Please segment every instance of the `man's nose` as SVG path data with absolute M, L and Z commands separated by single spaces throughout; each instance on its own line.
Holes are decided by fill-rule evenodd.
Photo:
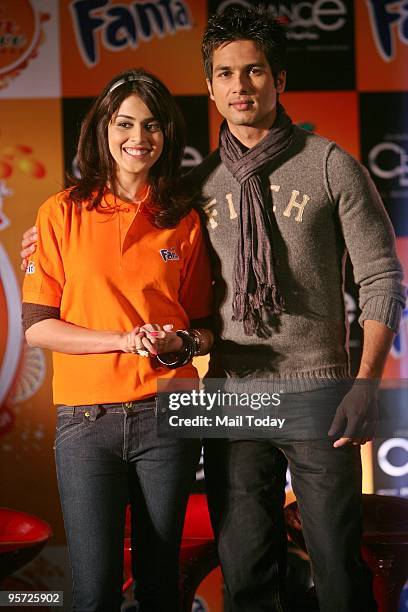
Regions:
M 245 73 L 237 73 L 235 77 L 233 85 L 233 89 L 234 93 L 240 94 L 244 93 L 248 93 L 251 89 L 250 81 L 247 74 Z

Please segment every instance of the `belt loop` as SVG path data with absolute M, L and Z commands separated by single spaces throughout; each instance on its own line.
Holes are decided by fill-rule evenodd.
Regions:
M 91 405 L 90 407 L 89 405 L 89 410 L 87 411 L 89 414 L 89 420 L 93 422 L 94 421 L 97 419 L 100 411 L 100 406 L 98 405 Z
M 135 411 L 136 407 L 135 403 L 131 401 L 123 403 L 122 402 L 122 406 L 127 415 L 129 415 L 133 413 Z

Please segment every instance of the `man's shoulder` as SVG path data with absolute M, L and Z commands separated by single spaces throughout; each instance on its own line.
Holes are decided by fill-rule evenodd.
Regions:
M 324 151 L 330 148 L 336 144 L 331 140 L 321 135 L 301 127 L 295 124 L 293 127 L 294 139 L 295 143 L 305 146 L 317 149 Z
M 356 174 L 366 173 L 366 169 L 362 166 L 361 162 L 336 142 L 318 134 L 309 131 L 304 129 L 299 126 L 294 126 L 295 141 L 294 148 L 298 153 L 292 157 L 298 162 L 302 161 L 313 166 L 313 161 L 320 165 L 322 160 L 326 171 L 331 173 L 333 172 L 358 173 Z

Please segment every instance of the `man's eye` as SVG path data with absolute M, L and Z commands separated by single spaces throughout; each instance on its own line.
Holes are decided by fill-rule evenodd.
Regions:
M 223 71 L 219 73 L 218 74 L 217 76 L 221 78 L 226 78 L 230 76 L 232 74 L 228 71 Z
M 249 73 L 252 74 L 258 75 L 262 73 L 262 71 L 261 69 L 257 67 L 254 67 L 250 69 Z

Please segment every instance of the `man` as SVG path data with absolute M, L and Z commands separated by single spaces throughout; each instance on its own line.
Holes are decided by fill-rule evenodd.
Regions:
M 220 147 L 189 175 L 189 183 L 203 196 L 215 265 L 219 308 L 218 342 L 210 363 L 210 375 L 237 378 L 258 376 L 274 385 L 279 380 L 303 402 L 292 405 L 284 438 L 205 441 L 205 467 L 210 508 L 231 609 L 235 612 L 283 611 L 286 543 L 283 514 L 286 465 L 289 460 L 293 486 L 300 508 L 303 531 L 311 560 L 321 612 L 375 611 L 369 575 L 360 557 L 361 517 L 361 475 L 360 446 L 372 437 L 375 420 L 375 386 L 354 384 L 348 392 L 329 394 L 323 411 L 317 398 L 328 382 L 340 383 L 349 377 L 348 336 L 343 290 L 345 248 L 349 252 L 360 291 L 361 323 L 364 329 L 364 347 L 357 379 L 379 380 L 405 300 L 392 228 L 366 169 L 335 144 L 294 126 L 277 100 L 285 87 L 285 34 L 265 11 L 233 7 L 211 18 L 202 43 L 209 94 L 226 120 L 221 128 Z M 29 232 L 22 246 L 33 242 Z
M 361 521 L 361 476 L 360 445 L 372 438 L 376 415 L 375 382 L 381 375 L 405 299 L 393 232 L 377 192 L 365 168 L 334 143 L 295 127 L 278 102 L 285 87 L 285 36 L 280 26 L 264 11 L 240 7 L 212 16 L 203 37 L 203 54 L 209 95 L 225 119 L 220 131 L 220 147 L 189 175 L 191 183 L 202 188 L 217 276 L 220 310 L 219 341 L 210 361 L 210 374 L 234 378 L 255 375 L 264 379 L 285 381 L 284 389 L 308 391 L 295 397 L 305 399 L 303 406 L 292 402 L 285 437 L 257 440 L 205 441 L 205 467 L 210 509 L 218 540 L 219 553 L 232 611 L 284 610 L 285 537 L 283 515 L 286 457 L 291 467 L 292 485 L 298 501 L 321 612 L 342 612 L 375 610 L 368 573 L 360 557 Z M 346 248 L 349 253 L 360 292 L 361 322 L 364 330 L 364 346 L 357 381 L 346 394 L 327 394 L 326 411 L 313 404 L 328 381 L 341 381 L 349 377 L 348 334 L 342 288 Z M 364 383 L 363 379 L 374 379 L 372 385 Z

